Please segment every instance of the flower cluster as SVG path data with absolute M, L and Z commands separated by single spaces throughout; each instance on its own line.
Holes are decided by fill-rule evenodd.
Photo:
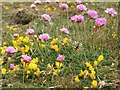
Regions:
M 77 5 L 78 4 L 81 4 L 83 2 L 80 0 L 76 0 Z
M 41 34 L 39 37 L 39 40 L 43 40 L 46 41 L 50 39 L 50 38 L 49 34 L 43 33 L 45 34 Z
M 15 48 L 11 46 L 10 46 L 8 47 L 7 47 L 5 51 L 6 51 L 6 52 L 11 54 L 16 52 Z
M 76 5 L 78 6 L 76 7 L 78 11 L 86 11 L 87 9 L 85 5 L 81 4 L 80 5 Z
M 104 18 L 97 18 L 96 21 L 96 26 L 99 27 L 105 25 L 106 25 L 106 21 L 108 21 Z
M 49 22 L 51 21 L 51 17 L 47 14 L 44 14 L 40 16 L 45 20 Z
M 58 38 L 53 38 L 51 42 L 49 43 L 51 43 L 50 48 L 55 50 L 57 53 L 59 50 L 58 45 L 56 43 L 58 40 Z
M 25 63 L 29 63 L 31 61 L 31 57 L 26 55 L 22 55 L 22 58 Z
M 62 28 L 61 31 L 62 33 L 69 34 L 69 30 L 65 28 Z
M 97 11 L 93 10 L 88 10 L 87 12 L 88 16 L 92 19 L 94 19 L 98 18 L 98 14 Z
M 80 78 L 89 79 L 93 80 L 91 81 L 91 88 L 97 88 L 98 87 L 98 83 L 97 80 L 96 80 L 97 78 L 96 77 L 97 75 L 96 74 L 95 68 L 98 65 L 98 62 L 101 62 L 104 58 L 103 55 L 100 55 L 98 58 L 97 61 L 96 60 L 94 61 L 94 65 L 92 66 L 90 62 L 85 62 L 85 65 L 86 65 L 87 69 L 85 69 L 84 71 L 83 70 L 80 70 L 79 75 L 75 76 L 74 80 L 75 80 L 75 82 L 80 82 Z M 87 70 L 88 69 L 88 70 Z
M 27 29 L 26 34 L 30 35 L 34 34 L 35 30 L 34 32 L 34 29 Z
M 79 23 L 84 21 L 84 16 L 80 15 L 75 15 L 71 17 L 71 21 Z
M 62 4 L 60 4 L 59 7 L 63 10 L 67 9 L 68 7 L 68 5 L 64 3 Z
M 116 10 L 112 9 L 114 8 L 108 8 L 104 11 L 107 13 L 112 16 L 118 15 L 117 14 Z

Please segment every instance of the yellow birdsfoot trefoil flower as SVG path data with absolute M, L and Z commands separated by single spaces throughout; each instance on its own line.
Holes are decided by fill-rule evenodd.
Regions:
M 100 62 L 104 59 L 103 55 L 100 55 L 98 58 L 98 62 Z
M 38 77 L 40 76 L 40 72 L 41 73 L 39 68 L 37 68 L 36 72 L 33 73 Z
M 96 79 L 95 73 L 97 73 L 95 71 L 91 71 L 90 76 L 91 79 Z
M 97 66 L 98 65 L 98 61 L 95 60 L 94 62 L 94 66 Z
M 1 50 L 1 54 L 4 55 L 5 53 L 5 51 L 7 47 L 5 46 L 4 46 L 0 48 Z
M 55 62 L 55 64 L 57 68 L 61 68 L 62 66 L 62 62 Z
M 27 35 L 23 40 L 23 42 L 28 43 L 29 41 L 29 37 Z
M 2 68 L 1 72 L 4 76 L 6 73 L 6 69 L 4 68 Z
M 30 70 L 33 71 L 31 70 L 36 71 L 37 69 L 37 64 L 33 63 L 30 62 L 29 67 Z
M 64 38 L 63 41 L 64 44 L 67 44 L 68 40 L 68 38 Z
M 81 70 L 79 74 L 79 76 L 83 76 L 84 72 Z
M 53 45 L 53 49 L 57 52 L 59 51 L 58 45 Z
M 77 76 L 79 75 L 75 76 L 74 81 L 76 82 L 80 82 L 79 76 Z
M 97 88 L 98 84 L 97 86 L 97 81 L 95 80 L 94 79 L 91 83 L 92 88 Z
M 54 40 L 53 38 L 51 42 L 50 42 L 52 45 L 56 43 L 58 40 L 58 38 L 54 38 Z
M 86 67 L 90 67 L 91 65 L 89 62 L 85 62 Z

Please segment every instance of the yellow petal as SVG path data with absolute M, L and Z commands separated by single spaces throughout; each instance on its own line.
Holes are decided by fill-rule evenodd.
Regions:
M 94 62 L 94 66 L 97 66 L 98 65 L 98 61 L 95 60 Z
M 30 48 L 29 46 L 25 45 L 25 52 L 28 52 Z
M 90 67 L 91 65 L 89 62 L 85 62 L 86 67 Z
M 91 65 L 89 68 L 90 71 L 94 71 L 94 69 Z
M 53 47 L 55 50 L 56 51 L 60 50 L 58 49 L 58 45 L 54 45 Z
M 85 73 L 81 70 L 79 74 L 79 76 L 81 76 Z
M 75 82 L 80 82 L 80 80 L 78 76 L 78 75 L 74 78 Z
M 30 72 L 31 71 L 27 70 L 27 74 L 30 74 Z
M 4 76 L 6 73 L 6 69 L 4 68 L 2 68 L 1 72 Z
M 104 56 L 103 58 L 103 55 L 100 55 L 98 58 L 98 60 L 99 62 L 103 60 Z
M 62 62 L 55 62 L 56 67 L 58 68 L 62 67 Z
M 95 80 L 94 79 L 91 83 L 91 84 L 93 88 L 97 88 L 97 81 Z
M 29 65 L 29 69 L 32 71 L 33 69 L 34 71 L 37 70 L 37 65 L 33 63 L 30 63 Z
M 96 79 L 96 76 L 92 73 L 90 73 L 90 78 L 92 79 Z

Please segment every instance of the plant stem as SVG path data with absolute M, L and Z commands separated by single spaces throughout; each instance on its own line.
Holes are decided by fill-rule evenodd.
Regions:
M 24 78 L 25 74 L 24 73 L 24 69 L 23 72 L 23 85 L 24 83 Z
M 32 37 L 35 44 L 37 48 L 38 52 L 41 56 L 43 59 L 43 54 L 41 52 L 39 47 L 34 38 L 35 37 Z
M 25 68 L 23 64 L 23 84 L 24 82 L 25 72 L 26 62 L 25 64 Z

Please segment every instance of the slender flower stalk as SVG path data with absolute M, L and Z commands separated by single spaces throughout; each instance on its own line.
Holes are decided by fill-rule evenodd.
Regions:
M 25 71 L 27 70 L 23 69 L 23 85 L 24 83 L 25 79 L 24 81 L 25 75 Z M 26 63 L 25 62 L 25 66 L 24 69 L 26 67 Z
M 33 36 L 32 37 L 32 38 L 37 48 L 38 52 L 41 56 L 43 59 L 43 55 L 41 51 L 40 50 L 39 44 L 37 42 Z

